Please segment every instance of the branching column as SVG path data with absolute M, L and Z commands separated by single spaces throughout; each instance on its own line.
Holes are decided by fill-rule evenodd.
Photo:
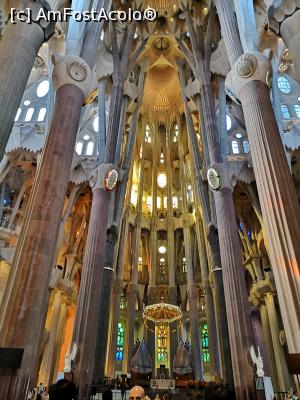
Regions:
M 44 28 L 38 23 L 33 23 L 29 24 L 24 22 L 19 21 L 15 24 L 8 22 L 4 35 L 0 42 L 0 63 L 1 67 L 0 84 L 0 160 L 2 159 L 13 125 L 15 116 L 23 95 L 37 53 L 43 42 L 49 38 L 54 31 L 54 23 L 48 24 Z M 34 17 L 40 8 L 47 2 L 41 1 L 26 0 L 24 6 L 30 8 Z
M 212 283 L 212 287 L 214 299 L 215 311 L 215 319 L 217 324 L 219 349 L 222 376 L 230 386 L 233 386 L 233 377 L 230 353 L 229 337 L 224 294 L 224 287 L 222 273 L 219 240 L 217 231 L 213 224 L 211 215 L 212 211 L 209 207 L 209 203 L 208 194 L 200 173 L 201 167 L 201 162 L 199 149 L 196 138 L 196 135 L 190 110 L 184 96 L 185 110 L 187 129 L 194 166 L 195 185 L 197 198 L 201 208 L 200 213 L 206 226 L 207 246 L 208 253 L 210 257 L 211 272 L 210 279 Z M 198 95 L 196 100 L 199 108 L 199 113 L 202 120 L 201 125 L 202 133 L 202 137 L 206 137 L 206 130 L 200 98 Z M 184 77 L 182 68 L 179 64 L 179 73 L 182 95 L 184 92 Z M 208 152 L 208 144 L 206 139 L 206 146 Z M 209 154 L 205 157 L 209 160 Z
M 272 68 L 269 59 L 263 54 L 256 52 L 242 54 L 242 50 L 237 54 L 231 54 L 232 41 L 238 45 L 239 41 L 238 35 L 232 35 L 236 30 L 236 21 L 232 18 L 233 12 L 230 3 L 224 0 L 216 0 L 223 35 L 232 69 L 226 79 L 226 86 L 241 101 L 250 144 L 253 165 L 266 233 L 269 256 L 275 279 L 281 313 L 286 334 L 289 353 L 300 353 L 300 272 L 299 268 L 300 258 L 300 247 L 298 241 L 300 234 L 300 210 L 294 184 L 289 169 L 269 95 L 269 88 L 266 82 L 270 82 Z
M 182 124 L 179 124 L 179 148 L 180 170 L 180 175 L 182 198 L 182 209 L 184 218 L 183 229 L 186 264 L 187 280 L 187 286 L 190 320 L 190 328 L 192 351 L 194 361 L 195 375 L 195 380 L 201 380 L 203 377 L 200 334 L 198 311 L 199 289 L 195 283 L 193 265 L 191 233 L 190 228 L 190 223 L 187 205 L 186 190 L 186 182 L 185 159 L 183 144 L 183 133 Z
M 128 301 L 127 316 L 126 342 L 127 356 L 127 371 L 131 371 L 131 363 L 132 353 L 134 346 L 135 320 L 135 308 L 137 299 L 138 285 L 138 263 L 140 247 L 141 237 L 141 225 L 142 205 L 144 174 L 144 158 L 142 154 L 142 159 L 140 160 L 139 177 L 138 196 L 136 210 L 135 233 L 134 235 L 133 252 L 131 270 L 131 279 L 128 285 L 127 296 Z
M 204 119 L 205 131 L 207 138 L 210 162 L 209 175 L 213 174 L 218 179 L 216 187 L 209 178 L 209 183 L 214 195 L 219 237 L 227 317 L 231 351 L 235 390 L 237 399 L 241 400 L 254 398 L 253 368 L 249 359 L 249 349 L 254 342 L 246 284 L 241 254 L 241 250 L 237 228 L 232 192 L 232 188 L 226 165 L 222 161 L 220 148 L 214 99 L 212 91 L 209 60 L 210 60 L 211 45 L 210 41 L 211 35 L 208 30 L 206 47 L 203 51 L 197 39 L 196 30 L 199 26 L 196 26 L 188 9 L 184 9 L 187 25 L 189 29 L 194 59 L 194 74 L 199 83 L 199 90 L 201 101 L 202 115 Z M 213 8 L 209 17 L 213 16 Z M 233 52 L 237 47 L 233 46 Z

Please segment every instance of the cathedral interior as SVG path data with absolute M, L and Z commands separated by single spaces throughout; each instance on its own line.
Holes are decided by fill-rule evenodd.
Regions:
M 196 382 L 220 382 L 233 386 L 237 400 L 256 399 L 256 379 L 267 376 L 275 394 L 286 393 L 291 386 L 299 395 L 300 349 L 300 0 L 115 0 L 0 0 L 0 354 L 11 351 L 7 366 L 0 357 L 0 400 L 24 400 L 29 390 L 41 382 L 48 387 L 60 377 L 72 379 L 79 388 L 79 400 L 88 399 L 92 385 L 130 376 L 132 382 L 147 386 L 156 379 L 175 383 L 176 389 Z M 11 22 L 11 6 L 34 13 L 39 9 L 58 11 L 68 7 L 74 10 L 144 10 L 150 7 L 157 11 L 155 21 L 65 21 Z M 263 359 L 263 373 L 259 374 L 258 363 Z

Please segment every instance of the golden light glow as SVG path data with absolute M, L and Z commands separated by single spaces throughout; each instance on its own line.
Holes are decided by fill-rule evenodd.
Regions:
M 160 246 L 158 250 L 160 254 L 165 254 L 166 252 L 166 247 L 162 245 L 163 246 Z
M 160 173 L 157 178 L 157 183 L 160 188 L 165 188 L 167 184 L 167 178 L 165 173 Z

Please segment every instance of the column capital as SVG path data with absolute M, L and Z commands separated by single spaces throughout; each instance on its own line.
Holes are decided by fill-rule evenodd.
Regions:
M 211 164 L 207 171 L 207 177 L 210 188 L 214 191 L 218 191 L 223 189 L 228 188 L 233 191 L 233 186 L 231 181 L 232 176 L 229 173 L 226 163 L 214 163 L 212 164 Z
M 236 102 L 240 103 L 240 95 L 242 90 L 249 82 L 254 81 L 260 81 L 270 86 L 272 81 L 272 66 L 270 60 L 272 57 L 272 51 L 265 51 L 266 55 L 262 53 L 258 52 L 252 52 L 246 53 L 240 56 L 236 61 L 231 70 L 228 74 L 225 81 L 225 89 L 228 95 Z
M 93 191 L 96 189 L 102 189 L 108 191 L 113 191 L 116 186 L 117 182 L 119 178 L 119 174 L 117 170 L 113 164 L 107 163 L 109 164 L 101 164 L 96 167 L 91 173 L 89 179 L 89 183 Z
M 55 90 L 57 90 L 61 87 L 68 84 L 75 86 L 80 89 L 83 94 L 85 101 L 85 103 L 88 102 L 90 96 L 94 93 L 97 88 L 97 82 L 89 66 L 85 60 L 80 57 L 76 56 L 69 55 L 62 57 L 56 54 L 52 56 L 52 61 L 54 65 L 53 73 L 52 77 Z

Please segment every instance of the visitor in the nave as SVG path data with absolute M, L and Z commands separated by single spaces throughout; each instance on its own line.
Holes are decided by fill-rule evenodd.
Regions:
M 300 6 L 299 0 L 0 0 L 0 400 L 104 400 L 297 400 L 300 396 Z

